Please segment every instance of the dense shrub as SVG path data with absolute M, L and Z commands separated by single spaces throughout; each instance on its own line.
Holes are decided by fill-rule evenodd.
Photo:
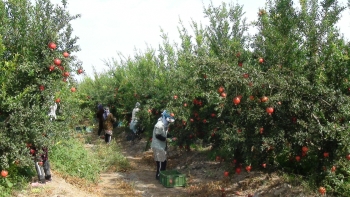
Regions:
M 178 145 L 188 147 L 198 139 L 213 144 L 227 161 L 236 160 L 237 167 L 251 165 L 253 169 L 259 169 L 264 162 L 269 170 L 280 169 L 307 177 L 317 185 L 326 186 L 327 192 L 336 195 L 348 194 L 349 161 L 350 145 L 347 139 L 349 115 L 349 45 L 335 27 L 337 22 L 345 8 L 336 1 L 322 1 L 312 0 L 300 1 L 298 7 L 290 0 L 268 0 L 265 9 L 257 10 L 258 19 L 253 24 L 258 30 L 255 35 L 248 35 L 242 6 L 233 4 L 215 7 L 211 4 L 203 10 L 210 24 L 205 27 L 191 20 L 192 34 L 187 31 L 181 21 L 179 29 L 181 43 L 172 45 L 166 34 L 162 32 L 164 42 L 157 50 L 149 48 L 142 54 L 138 52 L 133 59 L 126 59 L 121 56 L 119 60 L 108 64 L 113 70 L 95 76 L 95 88 L 102 84 L 110 84 L 106 90 L 100 89 L 99 95 L 115 95 L 106 99 L 99 97 L 102 101 L 116 107 L 116 113 L 130 112 L 136 101 L 142 102 L 143 113 L 140 113 L 150 133 L 163 108 L 175 113 L 176 121 L 169 131 L 179 138 Z M 91 95 L 96 90 L 90 90 Z

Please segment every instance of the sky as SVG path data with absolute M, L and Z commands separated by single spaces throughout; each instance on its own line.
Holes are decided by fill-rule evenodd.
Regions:
M 162 28 L 168 35 L 169 39 L 172 43 L 178 41 L 179 34 L 177 28 L 181 19 L 189 32 L 191 30 L 189 24 L 192 19 L 203 24 L 207 24 L 207 20 L 204 16 L 203 11 L 203 6 L 208 7 L 211 1 L 216 7 L 224 3 L 236 3 L 243 5 L 243 9 L 248 22 L 256 20 L 258 16 L 258 10 L 265 7 L 265 0 L 182 0 L 68 0 L 67 9 L 71 15 L 81 14 L 81 17 L 71 22 L 73 29 L 73 35 L 79 37 L 77 44 L 81 47 L 81 51 L 71 54 L 76 56 L 82 61 L 85 74 L 93 78 L 94 68 L 99 73 L 108 70 L 104 62 L 118 57 L 118 51 L 126 57 L 134 57 L 135 51 L 145 51 L 147 47 L 157 48 L 162 42 L 160 29 Z M 339 23 L 340 31 L 345 35 L 350 33 L 350 22 L 346 22 L 345 18 L 349 18 L 350 10 L 343 11 L 343 16 Z M 61 0 L 51 0 L 52 3 L 61 5 Z M 338 0 L 345 5 L 348 0 Z M 84 76 L 81 76 L 76 79 L 81 80 Z M 255 32 L 252 28 L 251 33 Z

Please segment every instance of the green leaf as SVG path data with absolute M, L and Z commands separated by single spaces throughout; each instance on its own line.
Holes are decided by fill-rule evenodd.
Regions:
M 11 188 L 13 187 L 13 183 L 11 183 L 7 178 L 6 180 L 7 185 L 10 189 Z

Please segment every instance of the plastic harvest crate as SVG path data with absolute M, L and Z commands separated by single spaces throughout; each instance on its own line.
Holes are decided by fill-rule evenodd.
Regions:
M 166 171 L 160 171 L 160 179 L 159 179 L 162 185 L 166 187 L 182 187 L 186 185 L 186 177 L 185 175 L 180 173 L 176 170 L 170 170 Z

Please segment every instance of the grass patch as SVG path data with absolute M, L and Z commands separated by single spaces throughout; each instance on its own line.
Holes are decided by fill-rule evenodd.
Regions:
M 97 140 L 94 145 L 88 147 L 87 149 L 84 144 L 84 140 L 78 139 L 70 139 L 65 141 L 61 141 L 57 143 L 51 148 L 50 155 L 50 160 L 53 166 L 53 169 L 57 171 L 64 176 L 67 175 L 74 177 L 82 178 L 95 183 L 99 180 L 99 174 L 103 171 L 125 171 L 131 168 L 130 164 L 127 159 L 122 155 L 120 145 L 119 147 L 113 139 L 108 146 L 103 140 Z M 87 134 L 84 138 L 91 138 L 91 136 Z
M 51 148 L 49 157 L 53 167 L 53 169 L 65 175 L 82 178 L 88 181 L 93 182 L 97 182 L 99 178 L 100 168 L 100 163 L 98 159 L 92 154 L 87 151 L 83 143 L 76 139 L 72 138 L 73 139 L 68 139 L 64 141 L 63 140 L 58 142 L 54 145 Z
M 131 168 L 130 164 L 127 159 L 127 158 L 122 155 L 120 145 L 119 147 L 115 141 L 116 140 L 112 140 L 110 144 L 108 145 L 103 141 L 98 141 L 91 149 L 93 153 L 99 161 L 100 163 L 100 169 L 101 167 L 103 171 L 126 171 Z

